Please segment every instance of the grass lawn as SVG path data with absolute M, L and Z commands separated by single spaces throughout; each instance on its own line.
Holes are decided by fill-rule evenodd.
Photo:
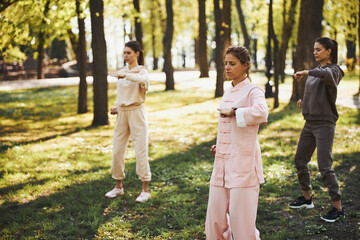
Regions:
M 106 199 L 103 195 L 115 185 L 110 173 L 112 153 L 112 140 L 115 117 L 110 115 L 110 126 L 91 127 L 92 113 L 77 115 L 77 87 L 46 88 L 0 92 L 0 223 L 0 239 L 205 239 L 204 226 L 207 204 L 209 183 L 213 162 L 209 147 L 216 142 L 217 122 L 217 107 L 221 99 L 214 99 L 212 90 L 176 85 L 177 91 L 163 92 L 164 84 L 152 83 L 145 106 L 149 122 L 149 155 L 152 174 L 151 189 L 152 199 L 145 203 L 139 204 L 134 201 L 141 189 L 141 184 L 135 173 L 135 156 L 131 140 L 126 157 L 126 178 L 124 182 L 125 195 L 112 199 Z M 293 211 L 286 205 L 300 194 L 293 160 L 300 131 L 304 123 L 300 110 L 293 104 L 282 102 L 279 108 L 270 112 L 269 123 L 260 129 L 259 137 L 262 150 L 266 183 L 261 186 L 257 223 L 262 239 L 360 239 L 360 195 L 357 183 L 360 179 L 360 109 L 338 107 L 340 118 L 337 125 L 333 150 L 335 171 L 342 189 L 346 218 L 332 224 L 323 222 L 319 217 L 330 209 L 330 200 L 317 171 L 316 153 L 310 164 L 315 208 L 307 211 Z M 357 90 L 358 86 L 357 76 L 348 76 L 342 83 L 345 89 Z M 115 84 L 109 84 L 109 107 L 113 105 L 116 97 Z M 88 108 L 92 110 L 92 87 L 88 88 Z M 263 86 L 264 78 L 254 73 L 252 79 Z M 292 81 L 288 80 L 280 86 L 280 90 L 289 88 Z M 273 101 L 267 100 L 271 109 Z

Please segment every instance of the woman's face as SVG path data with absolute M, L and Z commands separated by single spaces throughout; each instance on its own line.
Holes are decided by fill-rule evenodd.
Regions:
M 326 63 L 330 61 L 331 63 L 330 59 L 331 49 L 325 49 L 324 46 L 317 42 L 315 42 L 314 47 L 313 55 L 314 55 L 316 61 L 322 63 L 322 62 Z
M 124 50 L 124 59 L 128 64 L 132 64 L 135 60 L 136 62 L 139 55 L 139 52 L 136 52 L 129 47 L 125 47 Z
M 234 56 L 234 55 L 229 53 L 225 55 L 225 61 L 224 59 L 226 75 L 228 76 L 228 79 L 233 80 L 242 80 L 245 76 L 248 65 L 246 63 L 242 64 L 239 59 Z

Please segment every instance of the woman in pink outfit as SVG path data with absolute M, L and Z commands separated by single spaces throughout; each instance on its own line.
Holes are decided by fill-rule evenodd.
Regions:
M 108 192 L 105 196 L 111 198 L 124 194 L 123 184 L 122 181 L 125 177 L 124 169 L 125 167 L 125 155 L 130 135 L 131 135 L 135 149 L 136 161 L 136 172 L 142 182 L 142 189 L 141 193 L 136 200 L 138 202 L 143 202 L 147 200 L 151 197 L 149 190 L 149 182 L 151 179 L 151 174 L 148 159 L 148 123 L 145 111 L 142 104 L 145 102 L 145 97 L 149 84 L 148 72 L 144 66 L 144 57 L 140 45 L 137 41 L 130 41 L 125 44 L 124 53 L 124 58 L 128 65 L 119 71 L 117 85 L 117 96 L 115 105 L 111 110 L 111 114 L 117 114 L 116 123 L 114 131 L 113 146 L 113 157 L 111 171 L 112 176 L 116 181 L 116 185 L 114 189 Z
M 209 196 L 205 229 L 207 239 L 212 240 L 225 239 L 244 240 L 260 239 L 259 232 L 256 228 L 256 219 L 260 184 L 264 182 L 260 147 L 257 135 L 260 124 L 267 124 L 268 110 L 267 103 L 265 99 L 264 92 L 250 81 L 249 72 L 251 65 L 251 60 L 249 52 L 245 47 L 231 46 L 225 51 L 225 69 L 228 80 L 232 80 L 232 86 L 226 90 L 219 107 L 219 117 L 217 142 L 210 150 L 215 156 L 214 166 L 210 182 Z

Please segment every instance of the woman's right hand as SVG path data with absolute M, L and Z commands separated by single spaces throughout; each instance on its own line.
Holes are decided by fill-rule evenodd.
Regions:
M 126 77 L 126 73 L 124 69 L 120 69 L 118 72 L 117 76 L 118 80 L 120 78 L 125 78 Z
M 297 106 L 301 108 L 303 107 L 303 102 L 300 98 L 297 102 Z
M 114 107 L 110 109 L 110 113 L 113 115 L 119 114 L 118 113 L 118 109 L 115 107 Z
M 210 148 L 210 152 L 214 155 L 216 154 L 216 145 L 212 145 L 211 150 Z

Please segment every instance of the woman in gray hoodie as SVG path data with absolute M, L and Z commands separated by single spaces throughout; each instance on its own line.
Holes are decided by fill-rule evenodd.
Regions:
M 335 131 L 336 122 L 338 118 L 338 114 L 335 103 L 337 96 L 337 87 L 344 74 L 337 64 L 337 55 L 338 45 L 336 41 L 328 38 L 322 37 L 315 41 L 313 54 L 316 60 L 320 65 L 315 69 L 296 72 L 293 76 L 297 79 L 307 77 L 303 99 L 298 101 L 297 105 L 303 108 L 303 116 L 306 121 L 301 133 L 294 161 L 297 169 L 298 178 L 303 194 L 288 205 L 292 208 L 313 208 L 312 198 L 310 190 L 310 172 L 308 166 L 315 148 L 317 147 L 317 160 L 323 183 L 329 190 L 329 194 L 333 203 L 332 209 L 325 215 L 320 218 L 328 222 L 335 222 L 339 217 L 344 215 L 344 211 L 341 204 L 341 194 L 334 171 L 332 167 L 333 162 L 332 149 Z

